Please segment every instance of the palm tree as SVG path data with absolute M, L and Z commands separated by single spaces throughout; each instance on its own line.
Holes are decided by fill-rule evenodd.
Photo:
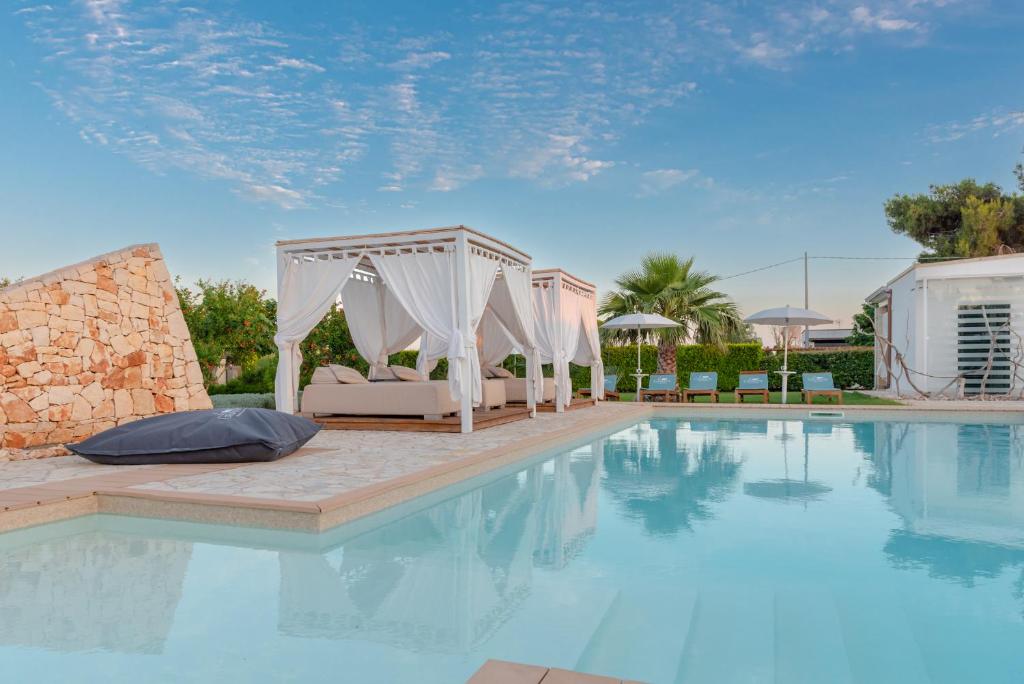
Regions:
M 618 290 L 608 293 L 602 300 L 598 313 L 604 316 L 615 316 L 638 312 L 660 314 L 680 324 L 679 328 L 660 330 L 654 333 L 658 346 L 658 372 L 676 373 L 676 347 L 681 342 L 690 340 L 703 344 L 712 344 L 723 349 L 730 334 L 741 328 L 742 324 L 737 306 L 726 295 L 711 288 L 719 277 L 693 269 L 693 258 L 683 259 L 676 255 L 664 253 L 652 253 L 643 258 L 639 269 L 628 271 L 615 280 Z M 620 340 L 636 342 L 637 331 L 616 331 L 613 335 Z

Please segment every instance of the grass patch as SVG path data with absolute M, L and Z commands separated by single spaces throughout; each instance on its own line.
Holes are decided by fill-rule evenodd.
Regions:
M 880 398 L 857 392 L 843 391 L 843 397 L 844 405 L 900 405 L 900 402 L 890 399 Z M 808 405 L 803 402 L 799 391 L 788 392 L 787 405 Z M 736 404 L 734 394 L 730 392 L 721 392 L 719 396 L 719 404 Z M 775 391 L 770 393 L 770 404 L 781 404 L 781 392 Z M 823 397 L 819 397 L 814 400 L 814 405 L 837 405 L 835 402 Z M 636 393 L 621 393 L 621 401 L 633 401 Z M 710 399 L 706 397 L 698 397 L 693 400 L 694 403 L 710 403 Z M 744 403 L 750 405 L 762 404 L 759 400 L 748 397 Z

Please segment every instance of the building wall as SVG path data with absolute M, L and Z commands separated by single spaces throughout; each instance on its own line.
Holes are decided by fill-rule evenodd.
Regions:
M 915 385 L 928 393 L 946 390 L 945 394 L 954 395 L 958 389 L 956 385 L 947 387 L 959 372 L 957 360 L 957 318 L 960 305 L 970 303 L 1011 303 L 1013 327 L 1016 334 L 1024 333 L 1024 254 L 936 265 L 920 266 L 909 270 L 888 285 L 892 292 L 892 342 L 894 350 L 902 353 L 906 367 L 918 373 L 910 375 Z M 898 387 L 902 393 L 912 393 L 913 389 L 905 378 L 900 378 Z M 893 366 L 894 374 L 899 375 L 901 371 L 894 357 Z M 876 362 L 885 366 L 879 357 Z
M 212 407 L 169 274 L 157 244 L 133 246 L 0 289 L 0 460 L 31 458 L 66 453 L 60 445 L 82 439 L 113 426 L 155 414 Z

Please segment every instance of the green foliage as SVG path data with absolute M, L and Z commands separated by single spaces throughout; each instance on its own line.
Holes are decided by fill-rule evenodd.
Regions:
M 214 408 L 260 408 L 275 409 L 276 405 L 273 392 L 268 393 L 236 393 L 212 395 L 211 400 Z
M 782 368 L 782 353 L 764 352 L 759 343 L 729 344 L 725 352 L 712 345 L 681 345 L 677 351 L 677 374 L 681 388 L 687 385 L 690 372 L 715 371 L 719 373 L 719 390 L 730 393 L 737 386 L 739 370 L 769 370 L 769 385 L 772 390 L 781 390 L 781 377 L 774 372 Z M 789 369 L 798 373 L 790 379 L 790 390 L 799 390 L 802 386 L 800 372 L 832 372 L 837 386 L 844 389 L 869 388 L 873 385 L 873 350 L 866 349 L 791 352 L 789 356 Z M 605 346 L 602 351 L 606 374 L 616 373 L 619 377 L 616 389 L 623 392 L 635 392 L 635 379 L 632 375 L 636 366 L 636 346 Z M 641 348 L 641 368 L 648 374 L 657 371 L 657 347 L 644 344 Z M 570 369 L 574 390 L 590 386 L 590 368 L 574 366 Z
M 206 389 L 209 395 L 256 393 L 273 393 L 278 355 L 273 353 L 260 358 L 252 367 L 241 372 L 239 377 L 221 385 L 211 385 Z
M 789 351 L 789 370 L 796 372 L 790 379 L 789 390 L 794 391 L 802 389 L 802 372 L 831 372 L 836 386 L 843 389 L 872 388 L 874 379 L 874 353 L 872 349 L 852 349 L 850 350 L 803 351 Z M 775 390 L 781 389 L 781 377 L 774 372 L 782 369 L 783 353 L 766 353 L 762 360 L 761 367 L 769 372 L 769 388 Z
M 845 340 L 848 344 L 856 346 L 873 346 L 875 341 L 874 321 L 876 305 L 863 303 L 861 312 L 854 315 L 853 320 L 853 333 Z
M 303 356 L 303 364 L 300 373 L 300 387 L 307 385 L 314 369 L 322 365 L 337 364 L 355 368 L 365 375 L 369 369 L 369 365 L 356 351 L 343 310 L 333 306 L 300 345 Z
M 680 324 L 680 327 L 640 333 L 644 337 L 657 339 L 659 348 L 659 367 L 672 372 L 675 359 L 673 351 L 679 342 L 690 339 L 723 347 L 730 334 L 741 326 L 738 308 L 725 294 L 711 289 L 719 277 L 693 269 L 694 258 L 684 259 L 672 254 L 652 253 L 643 258 L 639 269 L 626 272 L 616 279 L 618 290 L 608 293 L 600 303 L 599 314 L 608 318 L 638 312 L 659 314 Z M 637 342 L 637 331 L 624 330 L 611 333 L 613 340 Z
M 252 367 L 260 357 L 275 352 L 273 337 L 276 326 L 276 303 L 266 297 L 266 292 L 244 282 L 199 280 L 194 290 L 176 283 L 176 290 L 184 317 L 205 378 L 209 381 L 222 359 L 241 366 L 244 370 Z
M 885 203 L 885 211 L 889 225 L 894 232 L 905 234 L 930 250 L 921 257 L 965 257 L 994 255 L 1003 245 L 1018 252 L 1024 250 L 1024 197 L 1017 195 L 1005 195 L 1000 187 L 992 182 L 981 186 L 972 179 L 966 179 L 956 184 L 931 186 L 928 194 L 909 195 L 897 194 Z
M 738 384 L 739 371 L 744 370 L 755 370 L 759 368 L 763 351 L 760 343 L 744 343 L 742 344 L 730 344 L 724 352 L 717 347 L 710 345 L 684 345 L 679 347 L 678 352 L 677 373 L 681 387 L 688 386 L 690 372 L 713 371 L 718 372 L 718 388 L 723 391 L 733 391 Z

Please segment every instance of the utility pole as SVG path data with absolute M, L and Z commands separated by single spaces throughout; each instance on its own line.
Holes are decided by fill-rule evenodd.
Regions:
M 809 299 L 808 254 L 805 250 L 804 255 L 804 308 L 809 310 Z M 809 330 L 809 326 L 805 325 L 804 332 L 804 340 L 805 346 L 808 346 Z

